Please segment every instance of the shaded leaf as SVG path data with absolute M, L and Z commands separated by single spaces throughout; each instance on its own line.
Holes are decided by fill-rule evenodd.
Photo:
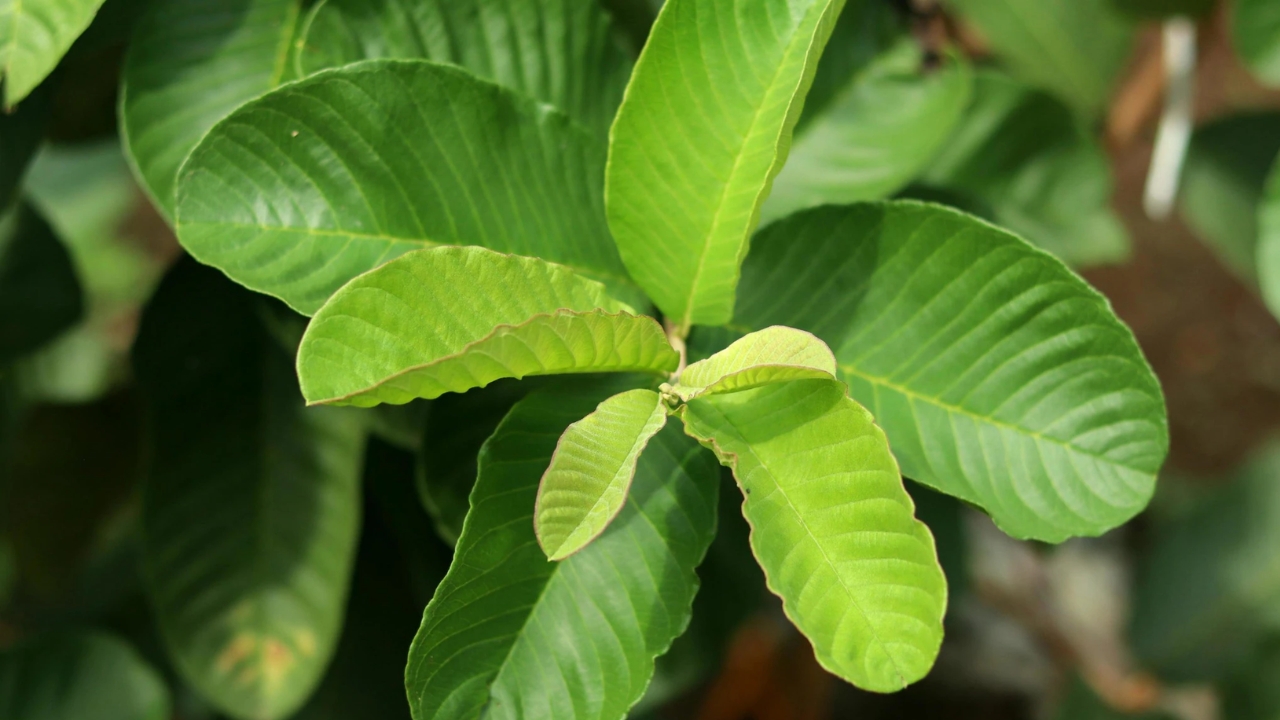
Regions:
M 0 716 L 8 720 L 65 720 L 78 719 L 107 720 L 167 720 L 170 716 L 169 692 L 159 674 L 142 659 L 134 649 L 114 637 L 96 633 L 44 637 L 0 652 Z
M 1005 531 L 1018 537 L 1057 541 L 1073 535 L 1095 535 L 1125 522 L 1147 504 L 1168 448 L 1167 421 L 1160 387 L 1127 327 L 1116 318 L 1107 301 L 1053 257 L 1002 230 L 945 208 L 905 201 L 808 210 L 759 232 L 745 266 L 734 328 L 743 331 L 780 324 L 811 331 L 833 348 L 852 397 L 867 405 L 884 428 L 907 477 L 983 507 Z
M 743 513 L 752 526 L 752 547 L 765 573 L 771 590 L 782 597 L 786 614 L 812 642 L 818 661 L 828 670 L 864 689 L 882 692 L 896 691 L 923 677 L 932 666 L 941 644 L 947 589 L 929 530 L 913 517 L 914 510 L 883 432 L 875 426 L 869 413 L 845 395 L 844 385 L 833 380 L 803 380 L 693 400 L 681 411 L 689 434 L 711 447 L 724 465 L 731 467 L 745 495 Z
M 642 453 L 649 442 L 666 424 L 667 411 L 658 392 L 646 389 L 635 389 L 614 396 L 600 403 L 592 413 L 569 426 L 559 440 L 549 465 L 540 482 L 534 510 L 535 534 L 549 560 L 558 561 L 576 553 L 601 534 L 623 508 Z
M 805 99 L 803 111 L 796 127 L 797 132 L 816 118 L 825 114 L 830 103 L 840 95 L 861 72 L 905 34 L 907 27 L 893 7 L 882 0 L 848 0 L 839 15 L 828 43 L 819 60 L 810 90 Z
M 1135 26 L 1112 6 L 1113 0 L 947 0 L 963 17 L 977 28 L 996 53 L 1015 75 L 1033 85 L 1050 91 L 1070 104 L 1075 111 L 1091 118 L 1101 112 L 1106 104 L 1117 76 L 1128 57 Z
M 1280 161 L 1276 161 L 1272 169 L 1260 205 L 1258 219 L 1259 236 L 1258 247 L 1258 278 L 1263 297 L 1273 314 L 1280 318 Z
M 297 364 L 304 394 L 309 402 L 370 406 L 383 402 L 396 404 L 482 387 L 500 378 L 566 373 L 645 371 L 659 373 L 674 371 L 679 359 L 654 319 L 637 315 L 607 294 L 603 285 L 581 277 L 563 267 L 532 258 L 504 255 L 476 247 L 441 247 L 409 254 L 354 280 L 336 294 L 314 318 L 302 341 Z
M 144 562 L 151 600 L 166 645 L 182 676 L 222 711 L 235 717 L 269 720 L 288 716 L 306 700 L 324 673 L 341 630 L 359 523 L 359 480 L 363 433 L 359 416 L 331 408 L 305 409 L 287 357 L 261 324 L 258 299 L 213 271 L 185 259 L 166 277 L 145 315 L 135 350 L 135 367 L 147 401 L 151 451 L 143 488 Z
M 903 39 L 876 59 L 832 99 L 822 114 L 806 116 L 805 126 L 796 132 L 790 155 L 761 211 L 764 222 L 790 215 L 794 211 L 823 204 L 836 204 L 884 198 L 905 186 L 930 161 L 950 135 L 968 103 L 972 75 L 965 60 L 948 54 L 940 68 L 928 68 L 923 50 L 914 39 Z
M 76 323 L 84 313 L 84 298 L 69 254 L 46 221 L 28 204 L 24 203 L 0 215 L 0 367 L 48 343 Z
M 90 25 L 104 0 L 5 0 L 0 6 L 0 78 L 3 78 L 5 109 L 12 108 L 25 98 L 53 71 L 59 61 L 76 40 Z
M 1123 261 L 1129 254 L 1128 234 L 1111 206 L 1113 182 L 1110 164 L 1100 144 L 1081 128 L 1069 108 L 1046 93 L 1035 90 L 997 71 L 978 71 L 972 101 L 958 127 L 922 178 L 924 183 L 976 199 L 981 206 L 990 206 L 992 219 L 1073 265 L 1081 266 Z
M 1204 17 L 1215 7 L 1215 0 L 1111 0 L 1113 6 L 1126 15 L 1140 19 L 1155 18 L 1169 18 L 1179 16 Z
M 312 314 L 346 281 L 410 250 L 440 245 L 479 245 L 503 252 L 540 257 L 608 282 L 638 304 L 642 301 L 627 277 L 605 223 L 599 179 L 605 157 L 588 134 L 565 116 L 511 90 L 483 81 L 456 67 L 424 61 L 375 60 L 321 73 L 280 89 L 242 107 L 210 131 L 184 167 L 177 217 L 178 238 L 192 254 L 254 290 L 277 296 L 302 313 Z
M 1280 7 L 1268 0 L 1235 0 L 1232 30 L 1237 51 L 1258 79 L 1269 85 L 1280 85 Z
M 644 691 L 653 671 L 653 662 L 686 627 L 698 582 L 694 573 L 714 535 L 717 482 L 713 459 L 672 425 L 657 435 L 641 458 L 629 497 L 619 516 L 595 542 L 561 563 L 547 562 L 533 531 L 533 508 L 539 480 L 564 429 L 608 397 L 635 385 L 635 380 L 619 377 L 600 382 L 565 384 L 535 393 L 518 403 L 485 446 L 480 459 L 480 474 L 452 568 L 428 608 L 410 654 L 406 678 L 414 718 L 621 718 Z
M 11 113 L 0 112 L 0 212 L 7 210 L 17 196 L 17 192 L 28 165 L 45 136 L 45 126 L 50 110 L 49 93 L 41 91 L 31 96 Z
M 786 327 L 776 326 L 749 334 L 708 358 L 690 365 L 681 373 L 678 384 L 672 389 L 683 401 L 705 395 L 744 390 L 775 382 L 800 379 L 830 379 L 835 377 L 837 370 L 835 357 L 829 347 L 810 333 Z
M 724 324 L 731 316 L 740 265 L 772 181 L 782 166 L 820 56 L 845 0 L 672 0 L 664 5 L 634 72 L 612 132 L 606 187 L 609 224 L 630 274 L 672 321 L 686 332 L 692 324 Z
M 301 75 L 366 59 L 387 58 L 420 58 L 459 65 L 482 77 L 559 108 L 604 139 L 608 132 L 631 71 L 632 62 L 614 40 L 614 25 L 599 3 L 572 0 L 324 0 L 311 11 L 298 55 Z
M 1223 717 L 1233 720 L 1273 720 L 1280 715 L 1280 646 L 1272 637 L 1265 648 L 1261 649 L 1241 676 L 1228 682 L 1222 691 Z
M 134 30 L 123 74 L 120 105 L 121 137 L 140 181 L 162 213 L 172 219 L 175 208 L 178 169 L 209 128 L 237 107 L 290 79 L 290 50 L 298 25 L 303 0 L 152 0 L 150 8 Z

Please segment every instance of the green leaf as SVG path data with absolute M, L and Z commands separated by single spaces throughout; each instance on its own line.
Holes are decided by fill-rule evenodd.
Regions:
M 612 132 L 606 186 L 609 224 L 630 274 L 673 322 L 686 332 L 691 324 L 723 324 L 731 317 L 740 266 L 773 178 L 782 167 L 817 63 L 845 0 L 669 0 L 660 13 L 634 73 Z
M 930 532 L 913 515 L 914 509 L 884 435 L 867 411 L 846 396 L 844 385 L 833 380 L 803 380 L 692 400 L 682 411 L 688 433 L 713 449 L 723 464 L 732 468 L 745 496 L 743 512 L 752 526 L 751 545 L 766 575 L 770 589 L 782 598 L 785 613 L 812 642 L 818 660 L 824 668 L 864 689 L 881 692 L 896 691 L 923 677 L 933 665 L 942 641 L 947 589 Z
M 560 439 L 549 465 L 540 482 L 534 510 L 535 534 L 549 560 L 560 561 L 579 551 L 599 536 L 615 518 L 625 503 L 641 454 L 650 441 L 666 424 L 667 410 L 659 393 L 646 389 L 634 389 L 604 400 L 591 414 L 569 426 Z
M 764 222 L 790 215 L 794 211 L 823 204 L 836 204 L 885 198 L 909 183 L 937 152 L 963 114 L 969 99 L 971 76 L 967 63 L 956 55 L 946 55 L 940 68 L 927 67 L 924 51 L 914 39 L 903 39 L 881 55 L 865 70 L 859 74 L 831 101 L 823 113 L 810 117 L 796 134 L 789 158 L 774 183 L 773 191 L 761 211 Z
M 440 245 L 470 244 L 561 263 L 603 281 L 640 303 L 608 233 L 599 183 L 605 157 L 589 134 L 561 114 L 515 92 L 482 80 L 456 67 L 421 61 L 375 60 L 321 73 L 280 89 L 242 107 L 211 131 L 184 166 L 177 217 L 178 238 L 193 255 L 248 287 L 279 297 L 304 314 L 312 314 L 346 281 L 410 250 Z
M 341 630 L 360 518 L 359 482 L 363 435 L 359 416 L 331 408 L 305 409 L 287 356 L 261 324 L 261 299 L 239 288 L 214 271 L 185 259 L 166 277 L 146 313 L 135 350 L 135 366 L 150 418 L 149 462 L 144 474 L 144 568 L 160 631 L 181 675 L 222 711 L 239 719 L 272 720 L 290 715 L 307 699 L 325 671 Z
M 602 138 L 606 137 L 630 74 L 632 61 L 614 40 L 615 29 L 606 11 L 596 2 L 568 0 L 322 0 L 309 15 L 298 56 L 301 75 L 366 59 L 387 58 L 418 58 L 459 65 L 480 76 L 561 109 Z
M 4 78 L 4 108 L 12 108 L 25 98 L 53 71 L 62 57 L 93 20 L 104 0 L 3 0 L 0 4 L 0 78 Z
M 815 118 L 825 114 L 829 105 L 879 56 L 902 38 L 907 28 L 900 15 L 891 5 L 879 0 L 848 0 L 840 13 L 829 40 L 817 66 L 811 88 L 805 99 L 803 111 L 796 127 L 797 133 Z
M 7 209 L 13 203 L 27 167 L 44 138 L 45 128 L 51 104 L 49 100 L 50 93 L 42 91 L 31 96 L 11 113 L 0 113 L 0 211 Z
M 1110 164 L 1099 142 L 1082 129 L 1069 108 L 1052 96 L 1033 89 L 999 72 L 987 70 L 976 73 L 972 102 L 959 126 L 921 180 L 929 186 L 955 192 L 989 206 L 995 221 L 1058 256 L 1070 265 L 1082 266 L 1121 261 L 1129 256 L 1129 237 L 1111 205 L 1114 184 Z
M 1110 96 L 1115 80 L 1128 58 L 1135 26 L 1112 6 L 1113 0 L 947 0 L 966 20 L 972 23 L 1015 75 L 1035 86 L 1049 90 L 1072 106 L 1079 113 L 1092 119 L 1103 110 Z
M 48 343 L 77 322 L 83 314 L 83 295 L 69 254 L 46 221 L 30 206 L 24 203 L 0 215 L 0 367 Z
M 134 30 L 123 74 L 120 105 L 121 135 L 135 172 L 161 212 L 173 219 L 179 167 L 207 131 L 235 108 L 290 79 L 290 49 L 297 29 L 303 0 L 155 0 Z
M 135 650 L 121 641 L 104 633 L 53 636 L 27 642 L 0 652 L 0 716 L 8 720 L 53 720 L 77 718 L 97 720 L 167 720 L 170 716 L 170 700 L 168 690 L 159 674 L 142 659 Z
M 808 332 L 777 326 L 746 335 L 711 357 L 693 364 L 684 370 L 673 390 L 684 401 L 700 396 L 740 391 L 766 384 L 799 379 L 833 379 L 837 371 L 836 359 L 828 346 Z
M 1274 315 L 1280 318 L 1280 159 L 1273 163 L 1258 210 L 1257 275 L 1263 298 Z
M 1132 17 L 1140 19 L 1167 18 L 1179 16 L 1202 17 L 1209 14 L 1216 5 L 1215 0 L 1111 0 L 1113 6 L 1126 15 Z
M 600 283 L 580 277 L 564 267 L 532 258 L 504 255 L 476 247 L 443 247 L 414 252 L 354 280 L 336 294 L 313 319 L 299 349 L 298 368 L 304 395 L 309 402 L 369 406 L 384 402 L 396 404 L 484 386 L 500 378 L 567 373 L 648 371 L 662 374 L 676 369 L 679 357 L 654 319 L 631 314 L 631 309 L 610 297 Z
M 1234 7 L 1232 30 L 1237 51 L 1258 79 L 1269 85 L 1280 85 L 1280 8 L 1268 0 L 1237 0 Z
M 983 507 L 1003 530 L 1018 537 L 1058 542 L 1072 535 L 1096 535 L 1125 522 L 1147 504 L 1168 448 L 1167 422 L 1161 389 L 1128 328 L 1116 318 L 1107 301 L 1059 261 L 1007 232 L 953 211 L 912 201 L 820 208 L 798 214 L 758 233 L 745 266 L 734 328 L 744 331 L 780 324 L 811 331 L 835 350 L 841 378 L 849 384 L 852 397 L 870 408 L 884 428 L 907 477 Z
M 518 404 L 486 444 L 480 459 L 480 473 L 454 563 L 427 610 L 410 654 L 406 683 L 415 718 L 512 718 L 560 720 L 620 719 L 643 693 L 653 672 L 653 662 L 686 627 L 698 582 L 694 573 L 715 533 L 717 472 L 711 457 L 672 425 L 656 436 L 640 459 L 628 499 L 619 516 L 595 542 L 561 563 L 549 563 L 538 546 L 533 527 L 533 508 L 539 481 L 564 430 L 612 394 L 636 386 L 634 380 L 620 377 L 604 382 L 578 382 L 536 392 Z

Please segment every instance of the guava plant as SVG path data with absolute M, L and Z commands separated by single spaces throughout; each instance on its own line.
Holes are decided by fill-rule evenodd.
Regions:
M 410 649 L 404 681 L 414 718 L 623 718 L 647 690 L 657 660 L 688 627 L 701 563 L 716 535 L 720 464 L 733 472 L 758 566 L 825 669 L 866 690 L 894 692 L 928 674 L 941 644 L 948 589 L 931 532 L 916 516 L 903 476 L 981 508 L 1010 536 L 1051 542 L 1109 531 L 1146 507 L 1169 444 L 1162 392 L 1131 334 L 1103 298 L 1057 258 L 989 222 L 936 204 L 879 199 L 904 187 L 940 151 L 976 86 L 967 65 L 945 52 L 923 85 L 895 92 L 893 78 L 925 61 L 918 47 L 894 34 L 865 77 L 884 85 L 841 84 L 880 29 L 861 0 L 667 0 L 634 62 L 605 9 L 585 0 L 278 0 L 158 0 L 136 27 L 125 68 L 119 118 L 134 170 L 191 257 L 281 304 L 237 293 L 214 273 L 184 261 L 167 277 L 146 314 L 133 358 L 152 428 L 142 507 L 148 598 L 180 675 L 223 712 L 242 718 L 285 718 L 310 697 L 336 648 L 351 576 L 364 436 L 401 419 L 384 408 L 431 400 L 432 423 L 476 423 L 449 401 L 502 381 L 550 375 L 508 407 L 480 451 L 467 503 L 449 505 L 441 479 L 427 472 L 421 493 L 455 553 Z M 976 142 L 952 155 L 954 177 L 982 178 Z M 854 120 L 880 111 L 914 119 L 870 128 Z M 841 150 L 866 137 L 894 161 Z M 428 437 L 425 455 L 455 450 Z

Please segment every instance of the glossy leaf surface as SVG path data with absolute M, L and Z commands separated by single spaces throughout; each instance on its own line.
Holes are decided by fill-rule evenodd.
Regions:
M 399 403 L 482 387 L 500 378 L 565 373 L 645 371 L 660 373 L 674 371 L 679 359 L 654 319 L 633 315 L 628 307 L 611 298 L 601 284 L 576 275 L 564 267 L 531 258 L 504 255 L 476 247 L 441 247 L 406 255 L 348 284 L 315 316 L 302 341 L 297 362 L 303 391 L 309 402 L 370 406 L 382 402 Z
M 824 668 L 865 689 L 882 692 L 896 691 L 926 675 L 940 649 L 947 594 L 946 584 L 929 530 L 914 518 L 914 509 L 884 435 L 867 411 L 846 396 L 844 385 L 832 380 L 803 380 L 692 400 L 682 411 L 688 433 L 711 447 L 724 464 L 732 468 L 745 496 L 743 513 L 752 526 L 751 544 L 773 591 L 782 598 L 787 615 L 813 644 L 816 656 Z
M 915 40 L 905 39 L 876 58 L 867 68 L 858 74 L 817 115 L 807 115 L 803 128 L 797 130 L 789 156 L 761 213 L 765 223 L 796 211 L 817 205 L 881 199 L 902 188 L 929 162 L 949 136 L 968 104 L 972 76 L 966 62 L 953 55 L 946 55 L 939 68 L 927 68 L 923 51 Z
M 615 395 L 601 403 L 591 414 L 569 426 L 561 437 L 539 486 L 535 509 L 535 532 L 540 546 L 551 561 L 559 561 L 582 549 L 603 531 L 623 507 L 641 455 L 648 443 L 666 425 L 667 411 L 658 393 L 648 389 L 637 389 Z
M 213 271 L 185 259 L 165 279 L 145 317 L 134 354 L 149 417 L 150 453 L 143 494 L 144 566 L 151 603 L 168 650 L 184 679 L 224 712 L 237 718 L 272 720 L 289 716 L 306 700 L 323 675 L 341 630 L 360 517 L 359 483 L 363 436 L 360 419 L 346 411 L 330 408 L 305 409 L 287 355 L 261 325 L 261 300 Z
M 605 223 L 599 179 L 605 159 L 598 143 L 565 116 L 515 92 L 482 80 L 456 67 L 423 61 L 375 60 L 321 73 L 283 88 L 241 108 L 208 133 L 185 167 L 176 225 L 180 241 L 192 254 L 250 288 L 279 297 L 304 314 L 313 314 L 328 297 L 350 279 L 410 250 L 442 245 L 472 245 L 559 262 L 620 288 L 632 288 Z
M 630 273 L 671 321 L 687 331 L 691 324 L 724 324 L 731 316 L 741 261 L 775 174 L 782 168 L 815 68 L 845 0 L 674 0 L 665 4 L 638 63 L 612 131 L 606 182 L 609 224 Z
M 79 718 L 98 720 L 167 720 L 170 716 L 169 692 L 161 676 L 139 656 L 135 650 L 114 637 L 96 633 L 48 636 L 25 642 L 0 652 L 0 716 L 8 720 L 57 720 Z
M 912 201 L 814 209 L 768 227 L 756 237 L 744 270 L 735 330 L 784 325 L 811 331 L 835 350 L 841 377 L 884 427 L 906 476 L 983 507 L 1003 530 L 1018 537 L 1057 541 L 1073 535 L 1097 535 L 1126 521 L 1147 504 L 1168 448 L 1167 422 L 1161 390 L 1128 328 L 1116 318 L 1106 300 L 1054 258 L 1005 231 L 951 210 Z
M 695 363 L 685 369 L 674 389 L 675 393 L 684 400 L 704 395 L 739 391 L 765 384 L 787 380 L 835 378 L 837 370 L 836 358 L 826 344 L 808 332 L 777 326 L 752 333 L 734 342 L 725 349 L 706 359 Z
M 302 75 L 366 59 L 385 58 L 420 58 L 459 65 L 480 76 L 563 110 L 604 140 L 629 78 L 632 62 L 614 39 L 615 26 L 599 3 L 572 0 L 324 0 L 311 11 L 298 57 Z
M 654 437 L 640 460 L 626 505 L 608 529 L 584 550 L 559 563 L 546 561 L 533 530 L 533 507 L 540 479 L 564 430 L 608 397 L 636 385 L 621 376 L 602 383 L 573 382 L 536 393 L 517 404 L 485 446 L 480 459 L 480 473 L 453 565 L 428 608 L 410 654 L 406 680 L 414 718 L 513 718 L 559 720 L 621 720 L 649 683 L 654 661 L 686 627 L 698 581 L 694 573 L 714 535 L 717 483 L 714 459 L 672 425 Z
M 72 44 L 89 26 L 105 0 L 3 0 L 0 4 L 0 76 L 3 80 L 5 109 L 12 108 L 25 98 L 51 73 Z
M 238 106 L 291 79 L 290 53 L 304 0 L 155 0 L 135 29 L 124 69 L 120 105 L 121 135 L 136 173 L 156 204 L 171 220 L 175 207 L 179 166 L 208 130 Z
M 71 257 L 46 221 L 29 204 L 23 203 L 0 215 L 0 367 L 36 349 L 55 338 L 78 321 L 83 314 L 84 298 Z

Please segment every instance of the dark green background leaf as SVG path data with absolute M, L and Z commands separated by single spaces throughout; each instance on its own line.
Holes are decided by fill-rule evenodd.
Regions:
M 170 716 L 170 702 L 167 688 L 156 671 L 145 663 L 131 647 L 108 635 L 94 633 L 45 637 L 0 652 L 0 717 L 11 720 L 167 720 Z
M 0 215 L 0 367 L 52 340 L 76 323 L 83 313 L 84 299 L 70 255 L 45 220 L 29 205 L 24 203 Z

